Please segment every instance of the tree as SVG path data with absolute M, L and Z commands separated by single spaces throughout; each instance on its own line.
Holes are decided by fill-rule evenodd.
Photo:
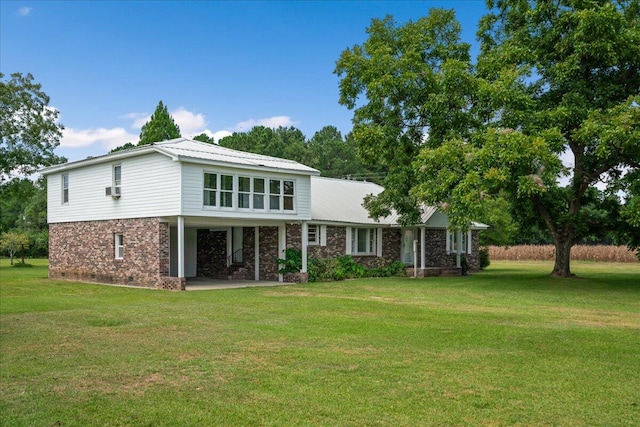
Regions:
M 482 219 L 487 209 L 504 199 L 519 228 L 536 227 L 548 230 L 557 251 L 552 275 L 570 277 L 570 251 L 573 243 L 594 232 L 593 222 L 601 220 L 603 210 L 614 215 L 616 204 L 596 199 L 590 190 L 597 184 L 604 185 L 607 198 L 623 192 L 625 203 L 619 210 L 627 225 L 626 243 L 639 246 L 640 206 L 637 181 L 640 152 L 640 5 L 638 0 L 577 2 L 567 0 L 549 1 L 504 0 L 487 2 L 492 11 L 480 23 L 481 52 L 475 67 L 464 55 L 453 55 L 465 47 L 458 41 L 459 29 L 451 12 L 432 10 L 428 17 L 397 29 L 392 21 L 375 21 L 369 29 L 370 36 L 363 47 L 357 46 L 343 53 L 335 71 L 345 75 L 340 85 L 342 104 L 355 109 L 357 97 L 364 93 L 368 102 L 354 111 L 354 130 L 363 136 L 359 139 L 360 150 L 392 155 L 395 150 L 405 150 L 399 155 L 408 166 L 392 164 L 389 182 L 396 190 L 372 202 L 371 207 L 394 207 L 404 214 L 420 202 L 437 205 L 449 215 L 453 225 L 464 229 L 472 219 Z M 395 181 L 403 172 L 411 182 L 406 186 Z M 570 166 L 560 160 L 569 153 Z M 422 22 L 422 31 L 414 30 Z M 397 203 L 409 199 L 411 204 Z
M 42 167 L 63 162 L 66 160 L 54 154 L 54 149 L 58 146 L 64 127 L 57 123 L 59 112 L 53 108 L 49 107 L 50 98 L 41 90 L 41 84 L 35 83 L 32 74 L 13 73 L 9 80 L 0 80 L 0 182 L 6 181 L 10 176 L 18 174 L 28 175 Z M 4 74 L 0 73 L 0 79 L 4 79 Z
M 371 179 L 376 174 L 364 168 L 357 156 L 355 144 L 352 137 L 345 140 L 339 130 L 333 126 L 326 126 L 314 134 L 307 144 L 308 150 L 308 165 L 321 171 L 321 176 L 338 178 L 350 176 L 353 177 Z
M 417 183 L 413 162 L 424 145 L 435 146 L 438 142 L 448 138 L 467 136 L 469 116 L 464 111 L 469 102 L 467 92 L 474 84 L 471 74 L 469 45 L 460 41 L 460 28 L 452 11 L 432 9 L 427 16 L 399 28 L 390 15 L 382 20 L 374 19 L 367 31 L 369 38 L 365 43 L 344 51 L 337 62 L 335 73 L 341 77 L 339 102 L 354 111 L 353 133 L 358 153 L 366 166 L 376 166 L 389 171 L 382 184 L 386 189 L 376 197 L 368 197 L 366 206 L 374 217 L 387 216 L 394 210 L 400 213 L 404 224 L 416 223 L 419 217 L 418 207 L 421 201 L 410 191 Z M 369 101 L 360 106 L 359 101 L 362 95 Z
M 10 265 L 13 265 L 13 260 L 16 253 L 20 250 L 22 251 L 22 262 L 24 265 L 24 251 L 25 247 L 29 245 L 29 238 L 27 234 L 15 231 L 4 232 L 0 237 L 0 250 L 9 252 L 10 258 Z
M 213 137 L 209 137 L 206 133 L 201 133 L 193 138 L 194 140 L 206 143 L 212 144 L 216 144 L 215 140 Z
M 117 152 L 131 149 L 136 147 L 137 146 L 130 142 L 128 142 L 111 150 L 110 149 L 110 153 L 114 153 Z
M 168 140 L 181 137 L 180 130 L 178 126 L 168 112 L 167 107 L 160 101 L 155 111 L 152 115 L 149 121 L 142 126 L 138 146 L 147 145 L 156 142 Z

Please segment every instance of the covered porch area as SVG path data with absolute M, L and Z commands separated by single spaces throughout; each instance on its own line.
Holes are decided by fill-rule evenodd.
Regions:
M 292 226 L 282 221 L 257 220 L 245 219 L 178 216 L 171 218 L 163 218 L 168 224 L 168 272 L 170 277 L 186 279 L 186 289 L 199 289 L 205 286 L 212 289 L 224 288 L 224 282 L 228 282 L 225 287 L 246 287 L 264 283 L 282 283 L 286 278 L 278 271 L 280 267 L 277 260 L 284 257 L 287 241 L 287 228 Z M 295 225 L 301 228 L 305 225 L 299 223 Z

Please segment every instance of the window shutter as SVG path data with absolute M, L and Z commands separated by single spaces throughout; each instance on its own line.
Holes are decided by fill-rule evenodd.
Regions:
M 467 253 L 470 254 L 472 253 L 472 231 L 470 230 L 468 230 L 467 241 Z
M 447 229 L 446 232 L 446 253 L 447 255 L 451 253 L 451 231 Z
M 326 246 L 327 244 L 326 239 L 327 241 L 327 235 L 326 237 L 327 231 L 327 226 L 325 225 L 321 225 L 319 226 L 320 240 L 320 245 L 322 246 Z
M 376 256 L 378 257 L 382 257 L 383 240 L 382 235 L 383 237 L 383 229 L 381 228 L 377 228 L 376 231 L 377 234 L 376 239 Z

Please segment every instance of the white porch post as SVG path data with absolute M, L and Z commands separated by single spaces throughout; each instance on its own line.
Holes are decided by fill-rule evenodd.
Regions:
M 286 225 L 284 224 L 279 226 L 278 227 L 278 258 L 285 259 L 286 243 Z M 284 281 L 283 274 L 279 273 L 278 278 L 279 283 Z
M 260 277 L 259 272 L 260 265 L 259 260 L 259 226 L 255 226 L 254 229 L 254 279 L 258 282 Z
M 185 249 L 184 234 L 184 217 L 179 215 L 177 218 L 177 241 L 178 239 L 177 270 L 178 270 L 177 275 L 180 279 L 185 277 L 185 262 L 184 255 Z
M 302 265 L 301 272 L 306 274 L 307 270 L 308 248 L 308 222 L 302 222 L 301 231 L 301 245 Z M 318 229 L 319 232 L 319 226 Z
M 232 242 L 233 236 L 233 229 L 232 227 L 228 227 L 226 231 L 226 251 L 227 255 L 226 264 L 227 267 L 230 267 L 232 262 L 233 240 Z
M 426 246 L 425 248 L 426 242 L 426 228 L 421 226 L 420 230 L 420 234 L 421 256 L 421 269 L 425 270 L 426 266 Z

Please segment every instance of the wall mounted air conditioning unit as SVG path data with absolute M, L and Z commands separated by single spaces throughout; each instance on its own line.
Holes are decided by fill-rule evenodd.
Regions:
M 115 199 L 120 198 L 121 194 L 121 190 L 119 186 L 113 186 L 111 187 L 106 187 L 105 190 L 105 194 L 106 196 L 110 196 Z

